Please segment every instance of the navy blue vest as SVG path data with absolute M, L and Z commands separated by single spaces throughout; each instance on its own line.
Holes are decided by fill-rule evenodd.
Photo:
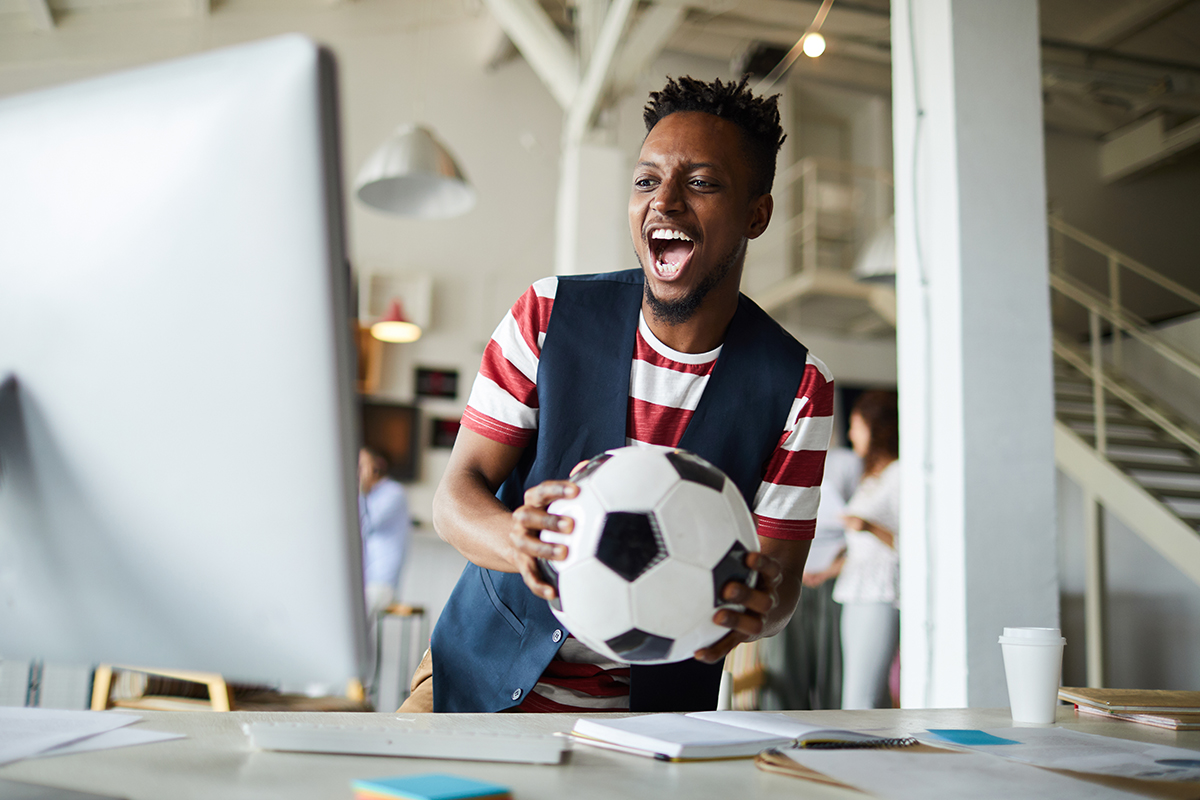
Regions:
M 625 444 L 630 371 L 643 292 L 642 271 L 630 271 L 560 278 L 538 368 L 539 426 L 517 467 L 497 495 L 510 509 L 521 505 L 524 490 L 545 480 L 566 478 L 574 465 L 599 453 Z M 550 611 L 547 603 L 529 592 L 519 574 L 498 572 L 468 564 L 441 614 L 432 636 L 435 712 L 491 712 L 518 705 L 530 691 L 569 633 Z M 678 445 L 723 468 L 751 507 L 766 465 L 777 445 L 804 371 L 808 351 L 747 297 L 742 295 L 705 391 Z M 638 711 L 687 711 L 715 708 L 721 667 L 690 660 L 675 664 L 632 667 L 630 709 Z

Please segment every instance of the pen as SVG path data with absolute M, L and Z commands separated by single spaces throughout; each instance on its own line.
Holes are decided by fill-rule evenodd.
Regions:
M 797 747 L 804 749 L 869 749 L 906 747 L 918 744 L 917 740 L 912 737 L 898 737 L 900 738 L 876 739 L 851 741 L 837 740 L 813 740 L 798 742 Z

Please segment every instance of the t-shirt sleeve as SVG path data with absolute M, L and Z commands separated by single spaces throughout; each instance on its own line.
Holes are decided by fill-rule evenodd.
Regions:
M 824 364 L 810 353 L 799 387 L 778 446 L 766 468 L 763 480 L 756 495 L 753 510 L 760 535 L 769 538 L 796 540 L 813 539 L 826 454 L 832 430 L 834 387 L 833 377 Z
M 547 278 L 537 282 L 525 292 L 499 324 L 488 343 L 462 419 L 463 426 L 494 441 L 522 448 L 529 443 L 538 425 L 537 371 L 540 355 L 557 287 L 557 278 Z

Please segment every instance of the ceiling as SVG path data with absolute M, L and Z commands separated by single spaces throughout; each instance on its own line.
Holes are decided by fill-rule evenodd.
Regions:
M 1169 126 L 1200 114 L 1200 0 L 1040 0 L 1047 126 L 1097 138 L 1157 110 L 1170 115 Z M 678 9 L 662 45 L 665 50 L 713 58 L 744 67 L 758 54 L 758 64 L 768 64 L 800 38 L 820 8 L 820 0 L 640 0 L 630 25 L 666 7 Z M 813 79 L 884 93 L 890 91 L 890 0 L 835 0 L 823 25 L 829 48 L 820 59 L 799 58 L 791 72 Z M 203 16 L 220 13 L 235 0 L 0 0 L 0 31 L 51 31 L 72 15 L 154 15 L 169 11 Z M 536 0 L 567 39 L 579 45 L 599 26 L 610 0 Z M 397 16 L 414 22 L 430 18 L 431 5 L 439 17 L 477 12 L 491 0 L 390 0 Z M 272 0 L 236 0 L 238 7 L 261 4 L 268 11 Z M 367 0 L 317 0 L 346 6 Z M 497 60 L 505 57 L 506 48 L 497 49 Z M 516 56 L 511 46 L 506 57 Z

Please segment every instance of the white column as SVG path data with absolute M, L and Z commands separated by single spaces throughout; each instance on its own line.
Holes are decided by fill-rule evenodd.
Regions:
M 892 0 L 893 108 L 898 266 L 898 333 L 902 479 L 901 535 L 902 702 L 905 707 L 1003 706 L 1008 701 L 997 637 L 1004 626 L 1058 626 L 1049 301 L 1037 0 Z
M 621 148 L 600 144 L 566 143 L 561 161 L 556 224 L 556 274 L 584 274 L 634 268 L 638 265 L 632 249 L 626 211 L 632 179 L 632 165 Z

